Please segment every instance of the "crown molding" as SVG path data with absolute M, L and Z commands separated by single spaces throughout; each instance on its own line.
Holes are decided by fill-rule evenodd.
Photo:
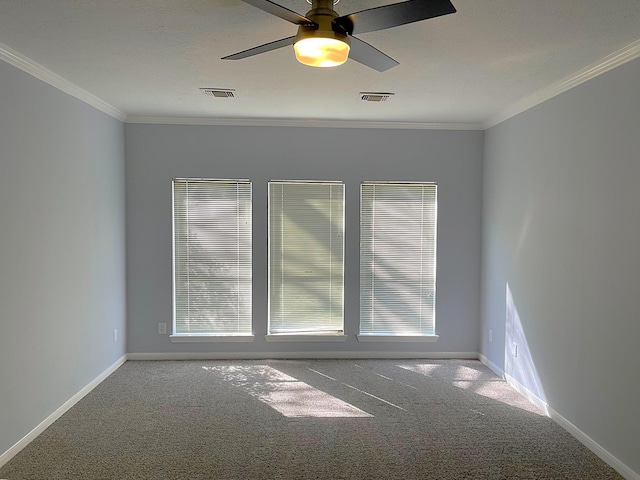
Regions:
M 57 74 L 40 65 L 34 61 L 5 45 L 0 42 L 0 59 L 46 83 L 75 98 L 120 121 L 125 122 L 126 114 L 92 94 L 70 82 Z
M 592 64 L 580 70 L 558 82 L 542 89 L 531 95 L 524 98 L 504 109 L 490 116 L 483 122 L 482 127 L 485 130 L 536 106 L 560 94 L 607 72 L 615 68 L 640 57 L 640 39 Z
M 131 124 L 193 125 L 218 126 L 263 126 L 286 127 L 312 127 L 335 128 L 392 129 L 433 130 L 483 130 L 482 123 L 434 123 L 412 122 L 395 122 L 365 121 L 306 119 L 250 118 L 229 118 L 195 117 L 147 116 L 127 116 L 125 122 Z
M 52 86 L 123 122 L 137 124 L 194 125 L 221 126 L 255 126 L 300 127 L 351 128 L 380 129 L 444 130 L 483 130 L 482 123 L 441 123 L 407 122 L 355 121 L 331 119 L 289 119 L 267 118 L 229 118 L 195 117 L 147 116 L 128 115 L 97 97 L 72 83 L 4 44 L 0 43 L 0 59 Z
M 505 121 L 589 80 L 640 57 L 640 39 L 558 82 L 520 100 L 506 108 L 488 117 L 482 122 L 464 122 L 456 123 L 434 122 L 370 121 L 325 119 L 235 118 L 187 117 L 127 115 L 120 110 L 14 50 L 0 42 L 0 59 L 73 97 L 122 122 L 133 124 L 196 125 L 221 126 L 260 126 L 385 129 L 436 130 L 468 130 L 472 131 L 485 130 Z

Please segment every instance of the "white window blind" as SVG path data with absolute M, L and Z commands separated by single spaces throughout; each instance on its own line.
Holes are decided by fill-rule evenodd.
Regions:
M 252 293 L 252 236 L 251 185 L 250 181 L 193 179 L 174 179 L 173 184 L 174 297 L 174 335 L 250 335 L 252 331 L 251 319 Z
M 337 333 L 343 331 L 343 283 L 344 231 L 344 185 L 339 182 L 313 182 L 273 181 L 269 184 L 269 334 L 306 334 Z
M 366 182 L 361 185 L 360 277 L 360 335 L 408 336 L 435 335 L 435 291 L 437 188 L 435 184 Z

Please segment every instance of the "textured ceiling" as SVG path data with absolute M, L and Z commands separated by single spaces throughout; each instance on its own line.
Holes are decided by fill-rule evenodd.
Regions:
M 0 0 L 0 43 L 48 69 L 132 117 L 195 117 L 221 119 L 246 119 L 331 120 L 365 122 L 480 123 L 522 99 L 561 80 L 640 40 L 640 1 L 631 0 L 452 0 L 458 13 L 382 31 L 363 34 L 359 37 L 399 61 L 401 65 L 381 73 L 353 61 L 339 67 L 324 69 L 305 67 L 296 61 L 291 47 L 236 61 L 220 60 L 223 56 L 295 34 L 297 27 L 238 0 Z M 334 8 L 341 15 L 391 2 L 378 0 L 341 0 Z M 366 103 L 357 98 L 360 91 L 394 92 L 394 96 L 385 103 Z M 204 96 L 199 89 L 205 87 L 234 88 L 238 98 L 222 99 Z M 277 0 L 282 5 L 303 14 L 310 9 L 305 0 Z

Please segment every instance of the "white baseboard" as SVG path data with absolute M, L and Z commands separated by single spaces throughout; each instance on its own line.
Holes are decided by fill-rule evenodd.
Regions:
M 546 416 L 550 416 L 549 413 L 549 406 L 545 401 L 541 399 L 527 388 L 510 375 L 504 372 L 504 378 L 508 384 L 524 397 L 530 402 L 538 408 L 543 411 Z
M 65 413 L 74 405 L 91 391 L 112 373 L 127 361 L 127 355 L 125 354 L 88 384 L 80 390 L 20 440 L 0 456 L 0 468 L 4 465 L 46 429 Z
M 478 358 L 481 363 L 482 363 L 495 373 L 495 374 L 501 378 L 504 378 L 504 370 L 499 367 L 485 356 L 479 353 Z
M 627 480 L 640 480 L 640 474 L 636 473 L 629 467 L 583 432 L 551 407 L 545 402 L 508 374 L 504 373 L 504 377 L 508 384 L 526 398 L 533 404 L 542 410 L 547 415 L 605 462 L 617 471 Z
M 556 411 L 548 406 L 548 414 L 552 419 L 576 438 L 584 445 L 588 448 L 595 454 L 621 474 L 626 480 L 640 480 L 640 474 L 635 472 L 629 467 L 609 452 Z
M 272 359 L 478 359 L 478 352 L 472 352 L 358 352 L 328 351 L 310 352 L 305 352 L 192 352 L 170 353 L 128 353 L 127 360 L 232 360 L 249 359 L 253 360 Z
M 640 480 L 640 475 L 633 470 L 605 449 L 529 390 L 483 355 L 476 352 L 273 352 L 239 353 L 208 352 L 204 353 L 130 353 L 124 355 L 62 405 L 19 441 L 0 456 L 0 468 L 4 465 L 61 416 L 128 360 L 189 360 L 244 359 L 352 359 L 360 358 L 381 359 L 478 359 L 500 377 L 504 377 L 508 384 L 539 408 L 604 461 L 614 468 L 627 480 Z

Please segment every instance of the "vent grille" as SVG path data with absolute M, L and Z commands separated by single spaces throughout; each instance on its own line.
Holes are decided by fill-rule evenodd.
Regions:
M 359 99 L 363 101 L 372 102 L 382 102 L 387 101 L 390 97 L 394 95 L 394 93 L 384 92 L 359 92 Z
M 234 98 L 238 96 L 233 89 L 208 88 L 200 88 L 204 95 L 219 98 Z

